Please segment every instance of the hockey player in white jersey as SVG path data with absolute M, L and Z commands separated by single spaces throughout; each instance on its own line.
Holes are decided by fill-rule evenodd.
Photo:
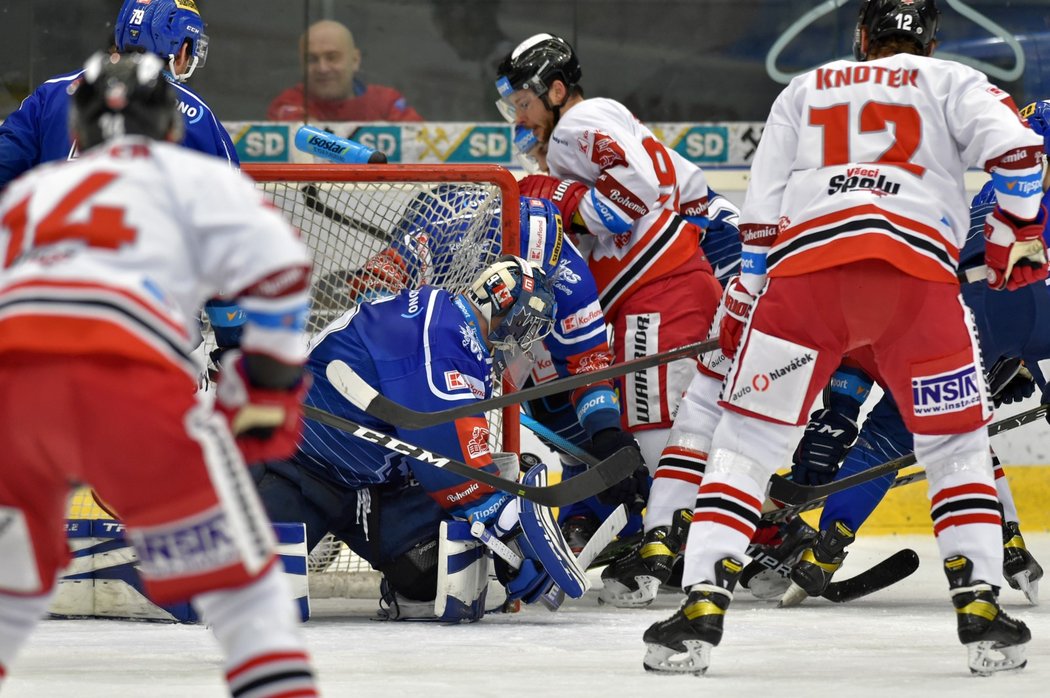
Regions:
M 249 180 L 219 160 L 178 146 L 183 120 L 160 58 L 152 54 L 96 54 L 89 60 L 71 103 L 73 133 L 87 150 L 74 162 L 43 165 L 11 183 L 0 201 L 0 436 L 5 448 L 0 485 L 0 679 L 10 670 L 15 655 L 47 608 L 57 576 L 70 557 L 62 526 L 69 488 L 88 483 L 119 514 L 140 560 L 140 571 L 153 601 L 170 604 L 191 599 L 223 648 L 225 681 L 234 696 L 317 696 L 311 665 L 297 626 L 298 613 L 276 557 L 273 530 L 254 491 L 245 463 L 292 453 L 299 438 L 309 274 L 309 253 Z M 240 348 L 226 356 L 213 409 L 200 401 L 196 388 L 197 367 L 189 354 L 199 340 L 196 323 L 202 303 L 222 288 L 237 297 L 248 318 Z
M 645 631 L 645 667 L 652 671 L 702 674 L 709 665 L 711 648 L 719 643 L 746 546 L 758 523 L 765 484 L 773 471 L 789 457 L 794 426 L 804 423 L 812 402 L 847 351 L 869 346 L 915 440 L 915 451 L 928 476 L 933 524 L 971 670 L 981 674 L 1022 667 L 1030 630 L 998 607 L 996 586 L 1002 571 L 1001 524 L 985 428 L 992 413 L 972 324 L 960 297 L 955 267 L 969 226 L 963 174 L 971 166 L 990 172 L 999 201 L 984 225 L 989 284 L 995 288 L 1015 288 L 1047 277 L 1046 248 L 1040 237 L 1046 212 L 1040 208 L 1041 140 L 1022 123 L 1010 98 L 970 67 L 931 58 L 938 15 L 934 0 L 863 0 L 856 33 L 857 62 L 836 61 L 796 77 L 775 101 L 751 170 L 751 181 L 741 217 L 744 251 L 742 278 L 730 284 L 719 335 L 726 355 L 737 356 L 726 377 L 721 404 L 725 410 L 712 439 L 710 460 L 698 494 L 685 555 L 683 586 L 689 593 L 680 611 Z
M 539 143 L 547 145 L 546 162 L 552 177 L 577 181 L 588 187 L 574 211 L 562 211 L 567 227 L 580 226 L 587 232 L 588 249 L 582 249 L 598 286 L 600 303 L 613 332 L 614 359 L 618 362 L 701 340 L 713 317 L 722 291 L 698 243 L 703 230 L 685 217 L 701 221 L 707 209 L 707 187 L 701 170 L 664 145 L 620 103 L 606 98 L 585 99 L 580 84 L 582 73 L 575 51 L 563 38 L 540 33 L 521 42 L 498 67 L 499 108 L 509 120 L 532 131 Z M 695 361 L 685 360 L 625 376 L 621 384 L 623 424 L 637 438 L 650 470 L 654 469 L 672 422 L 674 409 L 695 371 Z M 528 190 L 527 195 L 547 196 L 540 192 Z

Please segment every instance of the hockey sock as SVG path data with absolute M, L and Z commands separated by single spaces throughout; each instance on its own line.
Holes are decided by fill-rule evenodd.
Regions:
M 1006 477 L 1004 469 L 998 457 L 993 452 L 992 460 L 996 491 L 1002 507 L 1004 520 L 1008 522 L 1019 522 L 1018 514 L 1010 486 Z
M 18 651 L 28 638 L 47 609 L 50 599 L 50 594 L 35 596 L 12 596 L 0 593 L 0 682 L 4 679 Z
M 240 588 L 204 593 L 194 598 L 194 604 L 211 627 L 225 654 L 226 679 L 233 695 L 245 694 L 250 688 L 252 698 L 266 698 L 285 695 L 318 696 L 308 654 L 298 628 L 298 614 L 280 566 L 274 565 L 252 584 Z
M 928 490 L 935 535 L 943 560 L 961 554 L 973 563 L 973 579 L 996 584 L 1002 575 L 1003 555 L 1001 517 L 991 469 L 988 465 L 987 451 L 976 451 L 968 454 L 961 453 L 943 460 L 926 462 L 929 484 Z
M 724 449 L 716 449 L 711 458 L 708 471 L 697 494 L 695 510 L 688 537 L 682 583 L 683 589 L 697 583 L 713 581 L 714 570 L 719 561 L 727 557 L 742 559 L 758 524 L 763 498 L 763 487 L 753 475 L 763 467 L 743 455 Z
M 648 501 L 645 522 L 646 533 L 657 527 L 670 525 L 674 511 L 684 508 L 691 509 L 695 503 L 696 494 L 702 481 L 708 455 L 705 451 L 669 444 L 662 453 L 653 481 Z

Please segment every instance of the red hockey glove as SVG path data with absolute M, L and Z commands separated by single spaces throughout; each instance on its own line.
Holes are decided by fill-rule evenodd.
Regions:
M 756 297 L 750 293 L 741 281 L 740 277 L 736 276 L 730 280 L 725 289 L 722 300 L 725 312 L 720 323 L 719 345 L 726 356 L 731 358 L 735 357 L 741 337 L 743 328 L 750 313 Z
M 229 351 L 223 358 L 216 391 L 215 409 L 225 416 L 247 464 L 290 457 L 295 451 L 301 435 L 302 402 L 309 386 L 309 376 L 305 375 L 290 389 L 270 389 L 251 385 L 247 375 L 243 357 L 239 351 Z
M 1047 249 L 1042 236 L 1047 216 L 1046 208 L 1042 207 L 1034 221 L 1021 221 L 997 207 L 986 218 L 984 232 L 988 285 L 995 290 L 1012 290 L 1047 279 L 1048 265 Z
M 568 180 L 562 180 L 546 175 L 529 175 L 519 181 L 519 188 L 521 196 L 527 197 L 548 199 L 556 205 L 562 217 L 563 223 L 571 232 L 587 233 L 586 227 L 578 212 L 580 202 L 587 191 L 587 187 L 582 184 Z
M 377 295 L 395 293 L 408 287 L 409 277 L 405 262 L 397 252 L 391 249 L 387 249 L 373 256 L 360 268 L 349 275 L 347 281 L 351 301 L 357 303 L 367 300 Z

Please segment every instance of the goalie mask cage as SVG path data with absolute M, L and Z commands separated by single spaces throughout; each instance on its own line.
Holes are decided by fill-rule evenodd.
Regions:
M 397 241 L 418 254 L 401 255 L 408 287 L 427 283 L 455 292 L 465 292 L 477 273 L 504 253 L 519 254 L 519 191 L 515 178 L 504 168 L 493 165 L 412 165 L 248 164 L 243 169 L 299 233 L 312 254 L 313 268 L 309 330 L 311 337 L 358 302 L 394 290 L 381 265 L 367 263 Z M 330 535 L 311 552 L 309 563 L 311 595 L 318 598 L 378 596 L 378 573 Z M 518 411 L 516 406 L 488 414 L 492 451 L 519 451 Z M 69 517 L 105 516 L 84 492 L 76 494 Z M 437 226 L 457 231 L 452 235 L 433 234 Z

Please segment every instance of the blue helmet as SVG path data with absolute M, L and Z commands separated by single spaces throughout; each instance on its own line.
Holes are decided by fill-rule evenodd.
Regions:
M 505 255 L 478 276 L 467 295 L 468 299 L 478 308 L 489 324 L 488 339 L 494 349 L 494 373 L 500 377 L 511 367 L 525 359 L 527 364 L 532 365 L 527 353 L 532 345 L 546 337 L 553 329 L 556 310 L 556 303 L 546 275 L 520 257 Z M 517 384 L 523 376 L 509 376 Z
M 1050 100 L 1040 100 L 1031 103 L 1020 109 L 1020 116 L 1025 120 L 1029 127 L 1044 139 L 1044 151 L 1050 154 Z
M 472 276 L 460 279 L 448 279 L 449 274 L 456 274 L 458 269 L 466 269 L 471 276 L 479 267 L 479 261 L 492 259 L 501 253 L 501 199 L 486 188 L 459 183 L 440 185 L 419 193 L 408 204 L 393 233 L 395 250 L 408 261 L 414 283 L 426 283 L 464 290 L 472 280 Z
M 114 41 L 119 52 L 140 50 L 156 54 L 168 60 L 169 69 L 177 80 L 187 80 L 196 69 L 205 65 L 208 49 L 208 38 L 204 31 L 204 24 L 194 0 L 124 0 L 115 24 Z M 175 74 L 174 60 L 185 42 L 190 44 L 190 63 L 185 73 Z

